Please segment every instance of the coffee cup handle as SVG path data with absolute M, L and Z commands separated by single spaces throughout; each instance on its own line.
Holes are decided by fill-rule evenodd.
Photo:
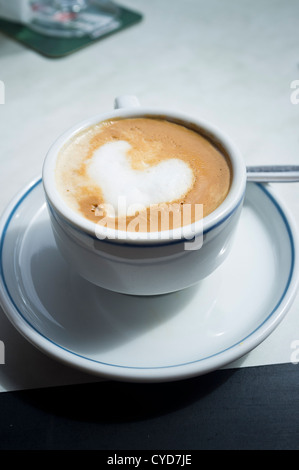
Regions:
M 133 95 L 122 95 L 120 96 L 115 98 L 114 105 L 114 109 L 126 108 L 130 108 L 139 107 L 140 105 L 139 101 L 137 97 Z

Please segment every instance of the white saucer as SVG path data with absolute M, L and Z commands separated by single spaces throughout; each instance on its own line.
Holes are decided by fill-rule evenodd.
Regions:
M 196 286 L 173 294 L 144 298 L 112 293 L 90 284 L 71 271 L 57 250 L 51 231 L 41 180 L 37 178 L 13 200 L 0 221 L 1 268 L 0 273 L 0 300 L 9 320 L 24 337 L 46 354 L 69 365 L 104 378 L 131 381 L 162 381 L 182 379 L 206 373 L 228 364 L 252 350 L 274 330 L 287 312 L 294 299 L 298 284 L 298 250 L 294 225 L 282 204 L 269 187 L 252 183 L 248 184 L 245 202 L 232 253 L 216 272 Z

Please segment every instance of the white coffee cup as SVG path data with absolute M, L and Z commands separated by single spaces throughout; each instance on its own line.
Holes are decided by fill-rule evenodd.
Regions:
M 212 125 L 198 118 L 194 118 L 181 113 L 160 109 L 142 108 L 135 96 L 121 96 L 115 100 L 115 109 L 111 112 L 94 116 L 82 122 L 63 133 L 52 146 L 46 156 L 43 168 L 43 183 L 53 231 L 57 246 L 63 256 L 75 271 L 89 281 L 103 288 L 121 293 L 135 295 L 155 295 L 169 293 L 192 286 L 213 272 L 226 258 L 230 251 L 235 230 L 241 213 L 246 187 L 246 167 L 242 156 L 228 137 Z M 73 138 L 75 134 L 99 122 L 114 118 L 144 117 L 161 117 L 197 130 L 212 141 L 230 160 L 232 172 L 232 183 L 228 194 L 223 203 L 210 214 L 199 221 L 180 229 L 149 233 L 136 233 L 132 236 L 102 227 L 78 214 L 67 205 L 56 188 L 55 175 L 56 162 L 59 151 L 66 142 Z

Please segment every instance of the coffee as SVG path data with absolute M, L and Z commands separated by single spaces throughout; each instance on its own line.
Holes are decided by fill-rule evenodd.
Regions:
M 136 117 L 121 119 L 113 119 L 96 124 L 78 133 L 64 145 L 59 154 L 56 167 L 56 182 L 58 190 L 69 206 L 89 220 L 109 227 L 131 231 L 153 231 L 174 228 L 191 223 L 215 210 L 225 199 L 230 188 L 231 176 L 230 164 L 224 154 L 208 139 L 195 130 L 190 129 L 181 124 L 154 117 Z

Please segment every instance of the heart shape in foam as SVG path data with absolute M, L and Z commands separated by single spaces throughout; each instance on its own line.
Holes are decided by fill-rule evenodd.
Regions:
M 139 210 L 143 208 L 147 208 L 155 204 L 171 202 L 182 198 L 191 187 L 193 183 L 193 173 L 188 164 L 178 158 L 173 158 L 165 160 L 154 166 L 148 166 L 143 170 L 135 170 L 131 166 L 126 154 L 131 147 L 129 143 L 125 141 L 116 141 L 114 142 L 108 142 L 95 151 L 87 169 L 88 175 L 101 189 L 106 205 L 111 207 L 110 215 L 120 216 L 133 215 Z

